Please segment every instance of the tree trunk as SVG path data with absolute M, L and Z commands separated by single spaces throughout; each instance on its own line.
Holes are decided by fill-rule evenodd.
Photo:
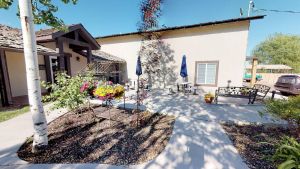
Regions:
M 35 152 L 41 148 L 48 145 L 47 128 L 47 123 L 43 107 L 41 100 L 41 90 L 38 63 L 37 53 L 36 40 L 34 28 L 31 0 L 19 0 L 20 16 L 23 37 L 24 53 L 26 67 L 26 71 L 28 94 L 29 102 L 30 106 L 30 110 L 32 114 L 33 125 L 34 129 L 34 134 L 32 151 Z

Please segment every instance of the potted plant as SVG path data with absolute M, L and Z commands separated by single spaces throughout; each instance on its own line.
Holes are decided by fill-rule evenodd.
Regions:
M 246 88 L 243 88 L 241 90 L 240 89 L 241 95 L 245 96 L 249 95 L 250 90 Z
M 214 99 L 214 95 L 210 93 L 206 94 L 205 93 L 204 98 L 205 102 L 211 104 L 212 103 Z

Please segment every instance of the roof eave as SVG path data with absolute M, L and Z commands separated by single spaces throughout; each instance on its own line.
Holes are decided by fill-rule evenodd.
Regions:
M 39 36 L 36 37 L 36 41 L 41 43 L 42 42 L 46 42 L 53 41 L 53 39 L 52 35 L 49 35 L 45 36 L 41 36 L 37 37 Z
M 20 53 L 24 53 L 24 49 L 11 48 L 7 47 L 0 47 L 0 49 L 7 51 L 17 52 Z M 36 52 L 40 55 L 47 55 L 56 56 L 60 56 L 60 54 L 55 52 L 48 52 L 38 51 Z
M 81 23 L 80 23 L 78 24 L 77 24 L 69 26 L 68 31 L 68 32 L 58 31 L 52 34 L 52 39 L 58 38 L 59 37 L 69 32 L 77 30 L 77 29 L 81 29 L 87 34 L 87 38 L 90 40 L 92 48 L 90 49 L 95 50 L 100 49 L 100 46 L 93 36 L 89 33 Z
M 121 34 L 116 34 L 105 36 L 100 36 L 94 38 L 96 39 L 101 39 L 115 37 L 123 36 L 136 35 L 146 33 L 160 32 L 172 30 L 185 29 L 189 28 L 198 27 L 214 25 L 222 24 L 227 23 L 239 22 L 244 21 L 248 21 L 260 19 L 262 19 L 267 15 L 259 15 L 257 16 L 245 17 L 241 18 L 237 18 L 224 20 L 211 22 L 202 23 L 190 25 L 178 26 L 166 28 L 159 29 L 157 30 L 145 31 L 133 32 Z

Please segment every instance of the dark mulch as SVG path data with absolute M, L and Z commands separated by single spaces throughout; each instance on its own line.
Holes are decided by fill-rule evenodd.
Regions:
M 143 118 L 148 120 L 142 126 L 138 127 L 117 121 L 112 121 L 111 126 L 109 124 L 109 120 L 103 119 L 96 121 L 93 117 L 92 113 L 87 112 L 79 115 L 72 113 L 68 113 L 50 123 L 48 127 L 49 133 L 49 146 L 43 151 L 37 154 L 31 153 L 32 145 L 32 137 L 30 138 L 23 144 L 18 152 L 18 156 L 22 159 L 31 163 L 98 163 L 120 165 L 126 165 L 139 164 L 150 160 L 156 157 L 163 151 L 169 140 L 172 134 L 175 118 L 171 116 L 159 114 L 143 113 Z
M 231 124 L 223 124 L 223 127 L 236 148 L 244 159 L 250 169 L 275 169 L 277 165 L 270 159 L 275 152 L 277 144 L 281 141 L 282 137 L 286 135 L 291 136 L 297 138 L 297 134 L 296 130 L 287 128 L 280 126 L 268 127 L 260 125 L 247 125 L 243 126 Z

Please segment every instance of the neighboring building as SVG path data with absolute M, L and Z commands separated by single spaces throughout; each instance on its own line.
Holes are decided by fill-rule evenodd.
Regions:
M 257 66 L 257 73 L 292 73 L 293 70 L 294 69 L 289 66 L 280 64 L 266 65 L 260 64 L 258 65 Z M 252 65 L 247 65 L 246 67 L 246 71 L 247 73 L 251 73 L 252 67 Z
M 246 58 L 246 54 L 250 21 L 264 18 L 264 16 L 252 16 L 254 17 L 249 17 L 218 21 L 192 25 L 167 28 L 146 32 L 136 32 L 123 34 L 119 34 L 95 38 L 101 45 L 101 50 L 118 56 L 126 60 L 125 79 L 136 79 L 135 70 L 136 66 L 136 62 L 143 38 L 150 33 L 155 33 L 159 35 L 164 43 L 166 44 L 164 50 L 168 50 L 167 52 L 174 61 L 174 68 L 167 73 L 174 73 L 176 78 L 165 82 L 169 85 L 174 85 L 181 82 L 180 73 L 180 67 L 183 54 L 187 57 L 188 78 L 191 83 L 200 88 L 211 92 L 216 86 L 227 86 L 229 81 L 231 81 L 230 85 L 237 86 L 242 86 L 244 69 L 244 62 Z M 162 86 L 159 82 L 155 85 L 158 87 Z
M 268 65 L 258 64 L 256 68 L 257 76 L 261 77 L 261 79 L 259 82 L 260 84 L 264 84 L 269 86 L 273 86 L 276 82 L 280 76 L 293 73 L 293 68 L 290 67 L 286 65 L 278 64 Z M 251 74 L 252 66 L 253 65 L 247 64 L 245 68 L 245 75 L 247 75 Z M 250 76 L 251 78 L 251 75 Z
M 99 61 L 105 61 L 110 63 L 108 66 L 106 63 L 106 68 L 115 67 L 116 70 L 120 63 L 124 63 L 125 61 L 116 57 L 115 56 L 100 52 L 100 46 L 90 33 L 80 24 L 68 26 L 68 32 L 54 30 L 54 29 L 41 30 L 36 32 L 37 40 L 39 72 L 41 80 L 49 82 L 54 82 L 55 72 L 58 71 L 65 71 L 70 75 L 75 75 L 86 68 L 88 63 L 89 63 L 93 60 L 95 65 L 101 65 Z M 5 105 L 12 104 L 21 97 L 26 98 L 27 92 L 25 61 L 23 53 L 23 44 L 21 30 L 9 27 L 10 26 L 0 25 L 0 80 L 1 84 L 0 89 L 0 106 Z M 107 73 L 102 76 L 106 76 L 110 77 Z M 114 76 L 115 80 L 119 79 Z M 46 93 L 46 90 L 41 91 Z

